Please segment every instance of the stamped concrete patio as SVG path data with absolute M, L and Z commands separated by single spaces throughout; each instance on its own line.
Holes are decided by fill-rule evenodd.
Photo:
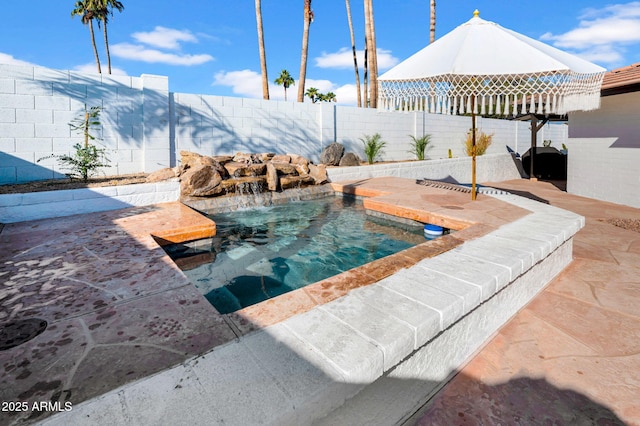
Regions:
M 640 425 L 640 272 L 640 233 L 625 230 L 606 223 L 607 219 L 640 219 L 640 210 L 624 206 L 571 195 L 561 191 L 549 183 L 518 180 L 488 185 L 542 201 L 586 216 L 586 226 L 574 236 L 574 261 L 534 300 L 520 312 L 433 398 L 407 424 L 429 425 L 550 424 L 598 425 L 603 424 Z
M 435 244 L 433 248 L 424 247 L 317 284 L 304 291 L 248 308 L 241 314 L 221 316 L 199 294 L 158 245 L 213 235 L 215 224 L 179 203 L 7 225 L 0 234 L 3 288 L 0 321 L 6 322 L 35 317 L 49 321 L 46 332 L 22 345 L 0 352 L 0 401 L 71 401 L 74 405 L 141 378 L 169 368 L 251 332 L 341 297 L 361 282 L 375 282 L 403 268 L 485 234 L 526 214 L 524 210 L 483 195 L 471 206 L 467 195 L 423 186 L 399 189 L 397 179 L 380 180 L 376 191 L 388 192 L 388 205 L 404 200 L 430 200 L 424 217 L 437 209 L 459 225 L 476 224 Z M 640 387 L 638 347 L 640 320 L 635 312 L 640 296 L 640 235 L 598 221 L 610 217 L 640 218 L 640 211 L 568 195 L 543 182 L 513 181 L 494 185 L 587 216 L 587 226 L 574 237 L 574 262 L 540 295 L 501 330 L 491 342 L 408 423 L 451 424 L 528 423 L 542 412 L 551 421 L 598 419 L 639 423 L 640 413 L 633 405 Z M 177 378 L 175 388 L 153 378 L 159 396 L 195 386 L 228 385 L 228 375 L 251 373 L 260 380 L 270 380 L 258 368 L 237 365 L 229 358 L 224 364 L 225 375 L 202 376 L 195 358 Z M 147 402 L 155 390 L 151 389 L 128 400 L 128 415 L 117 407 L 120 393 L 102 400 L 102 406 L 113 406 L 111 421 L 125 420 L 131 423 L 168 422 L 167 417 L 152 418 L 154 412 L 131 404 Z M 193 413 L 190 419 L 206 423 L 225 420 L 225 405 L 238 406 L 239 401 L 182 401 L 207 410 Z M 8 424 L 43 420 L 53 412 L 28 410 L 24 412 L 0 412 L 0 422 Z M 258 412 L 278 395 L 255 391 L 241 397 Z M 328 380 L 309 368 L 306 386 L 314 387 Z M 260 338 L 254 338 L 255 347 L 246 344 L 255 360 L 261 359 Z M 238 413 L 236 420 L 252 423 L 250 413 Z M 287 344 L 289 336 L 275 336 Z M 188 378 L 200 374 L 195 384 Z M 395 404 L 392 395 L 386 404 Z M 106 422 L 109 418 L 88 419 Z

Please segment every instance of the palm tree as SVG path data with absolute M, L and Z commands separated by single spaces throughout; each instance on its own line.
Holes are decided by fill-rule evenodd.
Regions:
M 337 98 L 334 92 L 327 92 L 326 94 L 322 95 L 322 101 L 331 102 L 337 102 Z
M 366 51 L 368 55 L 369 78 L 370 82 L 369 87 L 369 100 L 368 107 L 377 108 L 377 99 L 378 95 L 377 78 L 378 74 L 377 67 L 377 52 L 375 32 L 374 17 L 372 0 L 364 0 L 365 20 L 365 35 L 367 47 Z
M 316 103 L 317 101 L 321 99 L 321 94 L 317 88 L 311 87 L 307 90 L 305 95 L 311 99 L 312 103 Z
M 303 34 L 302 49 L 299 82 L 297 102 L 303 102 L 304 100 L 307 62 L 308 48 L 309 28 L 314 19 L 313 12 L 311 9 L 311 0 L 304 0 L 304 21 Z
M 265 100 L 269 100 L 269 92 L 267 71 L 266 56 L 264 42 L 263 29 L 261 9 L 261 0 L 255 0 L 257 28 L 259 47 L 259 51 L 261 67 L 262 81 L 263 93 L 263 97 Z M 286 88 L 285 90 L 285 99 L 286 97 Z
M 435 40 L 436 14 L 436 0 L 430 0 L 430 43 L 433 43 Z
M 108 74 L 111 74 L 111 62 L 109 48 L 107 26 L 108 21 L 108 17 L 113 15 L 113 9 L 117 9 L 120 13 L 124 9 L 124 5 L 120 1 L 116 0 L 94 0 L 96 7 L 96 12 L 97 18 L 101 20 L 104 26 L 104 37 L 105 47 L 108 65 Z
M 349 27 L 351 40 L 354 65 L 356 82 L 357 100 L 357 106 L 360 107 L 362 106 L 362 102 L 360 84 L 359 72 L 357 60 L 357 52 L 355 42 L 354 32 L 351 11 L 350 4 L 349 0 L 345 0 Z
M 71 17 L 80 16 L 83 25 L 89 25 L 92 45 L 97 65 L 98 73 L 101 73 L 101 68 L 100 61 L 95 40 L 93 25 L 93 19 L 99 19 L 96 15 L 96 8 L 93 0 L 77 0 L 74 8 L 71 13 Z
M 284 86 L 285 102 L 287 99 L 287 90 L 290 86 L 295 84 L 295 81 L 287 70 L 282 70 L 279 76 L 274 82 L 275 84 Z

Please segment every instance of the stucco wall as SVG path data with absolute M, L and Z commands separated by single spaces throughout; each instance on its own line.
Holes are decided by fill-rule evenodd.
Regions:
M 67 124 L 87 107 L 99 106 L 103 108 L 97 144 L 107 149 L 111 162 L 109 167 L 101 170 L 108 175 L 148 172 L 179 164 L 181 149 L 209 155 L 233 154 L 239 151 L 289 153 L 302 154 L 317 162 L 323 148 L 333 141 L 338 141 L 363 158 L 362 137 L 379 133 L 387 143 L 380 160 L 411 160 L 409 135 L 420 136 L 430 133 L 432 142 L 426 154 L 428 159 L 447 158 L 449 148 L 455 158 L 464 156 L 463 141 L 471 125 L 471 118 L 411 112 L 384 111 L 321 103 L 315 104 L 169 92 L 169 78 L 162 76 L 144 75 L 137 77 L 88 74 L 37 67 L 0 64 L 0 184 L 64 177 L 64 172 L 54 158 L 36 161 L 46 156 L 72 153 L 74 144 L 83 141 L 82 136 L 73 133 Z M 494 135 L 494 141 L 487 154 L 505 153 L 507 146 L 523 154 L 528 149 L 530 142 L 529 123 L 478 118 L 478 129 Z M 539 133 L 539 145 L 545 139 L 552 139 L 557 147 L 566 140 L 566 126 L 548 125 Z
M 570 124 L 569 137 L 567 145 L 569 149 L 568 162 L 567 191 L 570 193 L 640 208 L 640 195 L 637 189 L 640 184 L 640 92 L 602 97 L 601 108 L 595 111 L 571 113 L 569 120 Z

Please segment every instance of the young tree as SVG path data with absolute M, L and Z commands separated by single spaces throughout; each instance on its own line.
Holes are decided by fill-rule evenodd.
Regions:
M 305 89 L 306 73 L 308 50 L 309 29 L 314 17 L 311 7 L 311 0 L 304 0 L 304 20 L 303 35 L 302 46 L 301 61 L 298 92 L 297 101 L 300 102 L 304 102 Z
M 357 58 L 357 52 L 355 42 L 354 32 L 351 11 L 350 4 L 350 0 L 345 0 L 349 27 L 351 40 L 352 49 L 354 64 L 356 84 L 357 98 L 357 106 L 360 107 L 362 106 L 362 99 L 361 94 L 359 72 Z
M 278 85 L 284 86 L 285 102 L 287 99 L 287 89 L 291 86 L 295 84 L 295 81 L 287 70 L 282 70 L 278 78 L 273 82 Z
M 96 6 L 93 0 L 77 0 L 74 8 L 71 13 L 71 17 L 80 16 L 83 25 L 88 25 L 89 27 L 93 49 L 97 65 L 98 73 L 101 73 L 101 66 L 95 39 L 93 25 L 93 19 L 99 19 L 96 10 Z
M 98 19 L 102 22 L 104 29 L 104 36 L 105 48 L 108 65 L 108 74 L 111 74 L 111 63 L 109 47 L 107 26 L 108 22 L 108 17 L 113 15 L 113 8 L 121 12 L 124 10 L 124 5 L 120 1 L 116 0 L 94 0 L 96 5 L 96 12 Z
M 267 70 L 266 58 L 266 54 L 264 42 L 263 29 L 263 25 L 261 9 L 261 0 L 255 0 L 256 16 L 260 59 L 262 79 L 263 99 L 268 100 L 269 98 L 269 92 Z M 286 87 L 285 89 L 285 99 L 286 97 Z

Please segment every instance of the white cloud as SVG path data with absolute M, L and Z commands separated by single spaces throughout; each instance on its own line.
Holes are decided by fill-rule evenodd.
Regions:
M 181 54 L 164 52 L 156 49 L 151 49 L 144 46 L 127 43 L 119 43 L 111 46 L 111 51 L 112 55 L 120 58 L 141 61 L 151 63 L 162 63 L 172 65 L 182 65 L 186 66 L 199 65 L 214 60 L 213 56 L 206 54 Z
M 3 53 L 0 52 L 0 63 L 4 64 L 15 65 L 17 65 L 36 66 L 36 64 L 29 63 L 29 62 L 17 59 L 11 55 Z
M 323 68 L 348 69 L 353 69 L 353 54 L 351 48 L 343 48 L 333 53 L 328 53 L 324 52 L 320 57 L 315 58 L 316 66 Z M 378 66 L 379 70 L 387 69 L 393 67 L 399 62 L 398 58 L 394 57 L 389 50 L 381 49 L 377 49 L 378 57 Z M 359 68 L 363 69 L 364 59 L 364 50 L 357 50 L 356 52 Z
M 245 97 L 254 98 L 262 98 L 262 83 L 261 74 L 251 70 L 245 69 L 246 70 L 234 71 L 222 71 L 215 74 L 213 85 L 218 85 L 231 87 L 234 94 L 240 95 Z
M 188 42 L 197 43 L 198 39 L 188 30 L 179 30 L 160 26 L 156 26 L 152 32 L 137 32 L 132 34 L 132 37 L 139 42 L 148 45 L 164 49 L 179 50 L 181 42 Z
M 87 74 L 97 74 L 97 67 L 95 62 L 85 64 L 81 65 L 78 65 L 73 68 L 76 71 Z M 129 75 L 125 71 L 119 68 L 112 66 L 112 75 Z M 107 73 L 107 66 L 105 63 L 101 63 L 102 72 L 105 76 Z
M 640 2 L 635 1 L 630 3 L 609 5 L 599 9 L 591 8 L 584 11 L 580 16 L 580 21 L 578 27 L 562 34 L 545 33 L 540 39 L 550 41 L 558 48 L 574 50 L 577 54 L 586 59 L 607 64 L 618 64 L 623 61 L 624 46 L 640 43 Z

